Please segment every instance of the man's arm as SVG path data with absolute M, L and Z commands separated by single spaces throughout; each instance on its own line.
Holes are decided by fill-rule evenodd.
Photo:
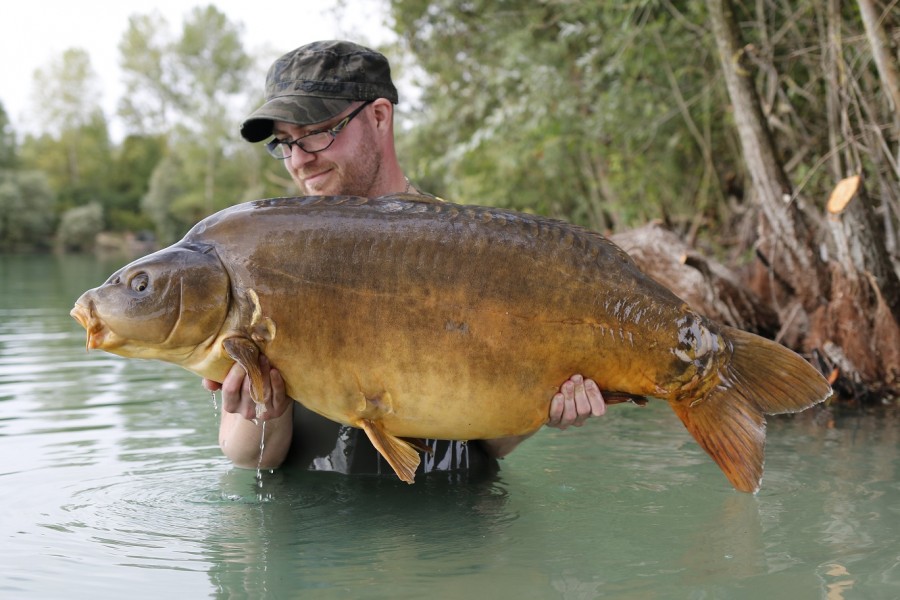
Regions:
M 265 390 L 266 410 L 257 420 L 255 404 L 249 396 L 249 379 L 241 366 L 236 362 L 221 384 L 207 379 L 202 380 L 205 388 L 211 391 L 222 390 L 222 407 L 219 436 L 219 442 L 222 453 L 237 466 L 245 468 L 276 468 L 283 462 L 287 455 L 292 440 L 293 400 L 287 397 L 283 379 L 277 370 L 271 368 L 266 357 L 260 356 L 260 366 L 266 383 Z M 259 457 L 262 423 L 265 423 L 262 459 Z

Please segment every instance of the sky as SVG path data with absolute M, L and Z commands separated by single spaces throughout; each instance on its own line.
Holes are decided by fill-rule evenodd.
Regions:
M 128 16 L 159 11 L 168 22 L 170 33 L 179 35 L 184 18 L 195 7 L 213 4 L 234 23 L 242 23 L 244 48 L 250 53 L 267 52 L 274 58 L 303 44 L 321 39 L 345 38 L 369 45 L 385 43 L 391 39 L 391 33 L 384 24 L 386 0 L 207 0 L 156 0 L 152 2 L 132 0 L 99 1 L 45 0 L 13 0 L 0 7 L 0 99 L 18 135 L 34 131 L 34 116 L 27 110 L 33 95 L 33 75 L 36 69 L 45 68 L 70 48 L 86 50 L 103 89 L 101 103 L 115 133 L 115 106 L 121 93 L 118 45 L 128 25 Z M 341 12 L 345 19 L 339 22 L 335 10 L 339 2 L 347 8 Z M 265 73 L 262 69 L 258 80 L 262 89 Z

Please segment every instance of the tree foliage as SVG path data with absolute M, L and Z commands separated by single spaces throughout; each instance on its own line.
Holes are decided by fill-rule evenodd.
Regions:
M 102 231 L 104 227 L 103 207 L 97 202 L 92 202 L 85 205 L 69 209 L 63 213 L 58 231 L 57 240 L 65 251 L 88 251 L 93 249 L 96 235 Z
M 148 193 L 142 198 L 141 205 L 142 211 L 147 214 L 154 224 L 157 235 L 162 244 L 170 243 L 178 238 L 182 229 L 175 217 L 172 210 L 173 198 L 183 197 L 189 188 L 185 183 L 178 164 L 170 157 L 166 157 L 158 164 L 151 177 Z
M 163 135 L 129 135 L 120 144 L 112 160 L 111 171 L 108 183 L 112 192 L 104 204 L 107 226 L 114 231 L 129 230 L 153 230 L 152 220 L 141 212 L 141 200 L 149 189 L 151 175 L 167 152 L 167 138 Z
M 424 73 L 419 82 L 423 109 L 403 139 L 403 156 L 415 157 L 410 166 L 421 186 L 458 201 L 498 204 L 565 217 L 602 229 L 619 228 L 659 217 L 688 235 L 704 231 L 718 242 L 739 250 L 752 247 L 755 209 L 745 201 L 749 185 L 705 5 L 697 0 L 582 3 L 557 0 L 450 1 L 390 0 L 400 50 L 410 52 Z M 766 0 L 739 6 L 738 18 L 768 125 L 792 188 L 813 202 L 824 202 L 832 186 L 845 175 L 865 169 L 876 180 L 888 230 L 894 230 L 898 216 L 898 112 L 883 89 L 856 4 L 834 0 L 787 3 Z M 900 29 L 896 11 L 881 10 L 879 23 L 889 32 Z
M 252 62 L 242 45 L 240 27 L 228 21 L 225 15 L 211 5 L 193 9 L 184 24 L 180 37 L 170 40 L 164 20 L 151 16 L 132 16 L 129 29 L 120 45 L 130 98 L 122 102 L 121 109 L 126 117 L 146 131 L 153 131 L 161 121 L 167 124 L 168 156 L 156 166 L 170 175 L 176 163 L 179 176 L 187 180 L 174 186 L 183 191 L 176 196 L 160 195 L 157 190 L 169 186 L 153 176 L 156 191 L 146 205 L 152 207 L 152 217 L 163 237 L 168 237 L 173 229 L 183 229 L 207 214 L 241 200 L 241 185 L 227 185 L 223 173 L 231 171 L 226 163 L 232 147 L 237 144 L 234 133 L 240 94 L 247 88 L 248 70 Z
M 19 153 L 21 160 L 32 169 L 40 170 L 45 174 L 59 199 L 59 207 L 63 210 L 105 198 L 112 193 L 108 185 L 112 172 L 114 149 L 110 139 L 106 121 L 101 112 L 94 112 L 89 120 L 83 119 L 70 125 L 50 129 L 37 136 L 26 136 Z
M 127 91 L 118 105 L 127 133 L 119 143 L 112 140 L 106 116 L 99 105 L 98 81 L 85 51 L 70 48 L 35 73 L 33 115 L 37 128 L 17 146 L 15 132 L 0 109 L 0 168 L 42 172 L 57 202 L 43 206 L 45 223 L 68 223 L 80 215 L 102 216 L 102 228 L 117 231 L 155 229 L 161 239 L 169 240 L 209 213 L 242 200 L 258 197 L 274 187 L 262 175 L 269 166 L 255 156 L 260 153 L 239 140 L 236 125 L 259 86 L 247 84 L 251 58 L 243 48 L 241 27 L 211 5 L 190 11 L 180 31 L 173 34 L 159 14 L 133 15 L 119 46 Z M 4 233 L 5 248 L 22 246 L 7 228 Z M 27 234 L 47 236 L 55 230 L 29 228 Z M 62 245 L 71 248 L 88 246 L 80 242 Z M 59 235 L 72 239 L 71 231 L 59 231 Z M 68 211 L 90 206 L 86 211 Z
M 0 170 L 0 252 L 31 251 L 48 248 L 56 219 L 56 198 L 45 176 L 38 171 L 24 171 Z
M 174 85 L 171 80 L 174 75 L 169 64 L 171 59 L 169 49 L 172 43 L 169 39 L 168 24 L 157 11 L 149 14 L 134 14 L 129 19 L 129 25 L 119 45 L 125 92 L 118 102 L 118 113 L 125 123 L 128 130 L 136 134 L 163 134 L 167 132 L 172 114 L 171 106 L 174 101 L 172 89 Z
M 724 113 L 723 91 L 709 75 L 716 67 L 705 30 L 655 3 L 579 3 L 559 1 L 447 2 L 391 1 L 397 31 L 426 73 L 422 101 L 429 109 L 407 142 L 419 158 L 415 166 L 426 181 L 447 197 L 469 202 L 498 204 L 564 216 L 601 228 L 670 215 L 691 215 L 699 209 L 715 212 L 722 195 L 719 180 L 735 168 L 724 154 L 713 163 L 712 144 L 726 145 L 729 132 L 718 126 Z M 689 1 L 684 8 L 699 22 L 702 6 Z
M 11 169 L 16 166 L 17 158 L 17 148 L 16 137 L 5 108 L 0 101 L 0 170 L 5 169 Z
M 38 117 L 38 135 L 26 137 L 19 152 L 30 168 L 38 169 L 46 173 L 58 196 L 63 209 L 81 205 L 97 199 L 108 176 L 112 151 L 106 120 L 99 103 L 100 93 L 96 74 L 91 66 L 89 57 L 84 50 L 68 49 L 57 59 L 35 73 L 33 91 L 35 112 Z
M 32 97 L 36 115 L 40 120 L 39 126 L 42 131 L 56 131 L 68 129 L 78 129 L 91 123 L 101 111 L 99 101 L 101 93 L 97 76 L 91 65 L 90 58 L 86 51 L 75 48 L 65 51 L 47 66 L 36 71 L 33 80 Z

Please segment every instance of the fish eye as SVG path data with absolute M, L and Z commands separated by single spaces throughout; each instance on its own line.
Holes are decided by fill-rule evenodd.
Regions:
M 149 286 L 149 276 L 144 272 L 138 272 L 130 281 L 130 286 L 133 291 L 140 292 L 144 292 Z

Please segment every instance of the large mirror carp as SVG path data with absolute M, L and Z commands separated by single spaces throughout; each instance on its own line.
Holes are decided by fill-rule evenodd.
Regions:
M 775 342 L 707 320 L 641 271 L 626 254 L 600 234 L 563 222 L 506 210 L 453 204 L 405 196 L 379 198 L 317 197 L 260 200 L 230 207 L 199 222 L 180 242 L 123 267 L 100 286 L 81 295 L 71 313 L 87 331 L 87 347 L 129 357 L 156 359 L 177 364 L 200 376 L 221 382 L 235 360 L 249 373 L 255 401 L 263 397 L 258 355 L 263 352 L 281 373 L 290 396 L 326 418 L 363 429 L 400 478 L 411 483 L 419 459 L 414 443 L 403 438 L 486 439 L 531 433 L 547 422 L 551 397 L 573 372 L 595 380 L 609 400 L 654 398 L 667 401 L 696 440 L 716 462 L 736 489 L 752 492 L 759 488 L 764 460 L 765 415 L 801 411 L 830 397 L 830 385 L 807 361 Z

